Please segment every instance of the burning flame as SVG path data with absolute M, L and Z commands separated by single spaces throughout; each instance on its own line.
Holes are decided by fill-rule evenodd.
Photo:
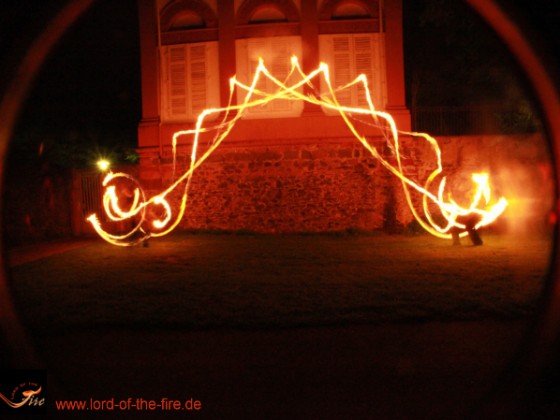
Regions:
M 173 172 L 175 176 L 177 142 L 181 136 L 193 136 L 190 164 L 187 170 L 162 192 L 148 199 L 136 180 L 126 173 L 108 173 L 103 182 L 105 189 L 103 200 L 104 209 L 109 219 L 115 222 L 129 222 L 131 226 L 126 233 L 117 236 L 103 229 L 97 215 L 93 214 L 88 218 L 97 233 L 105 240 L 113 244 L 123 246 L 133 245 L 152 237 L 162 236 L 172 231 L 180 222 L 185 213 L 189 188 L 192 175 L 225 139 L 247 109 L 264 105 L 276 99 L 301 100 L 337 111 L 358 141 L 389 171 L 401 181 L 407 203 L 414 217 L 427 232 L 441 238 L 451 238 L 452 229 L 465 229 L 462 219 L 469 217 L 477 217 L 476 229 L 491 223 L 504 211 L 508 203 L 503 197 L 492 205 L 488 173 L 473 173 L 474 194 L 471 204 L 466 207 L 459 205 L 446 190 L 446 177 L 441 178 L 436 194 L 430 191 L 432 185 L 442 172 L 441 152 L 436 139 L 425 133 L 399 131 L 391 115 L 375 109 L 366 77 L 362 74 L 345 86 L 332 88 L 328 66 L 323 63 L 314 71 L 306 75 L 302 70 L 296 57 L 292 57 L 290 71 L 285 80 L 291 80 L 293 75 L 299 75 L 299 81 L 289 85 L 272 75 L 260 60 L 250 85 L 243 84 L 234 77 L 230 79 L 230 92 L 229 105 L 224 108 L 206 109 L 199 115 L 194 129 L 175 132 L 172 139 L 173 161 Z M 436 166 L 423 185 L 404 175 L 399 134 L 425 140 L 430 146 L 436 160 Z M 380 129 L 393 155 L 393 162 L 388 162 L 355 126 L 356 117 L 371 119 L 371 123 Z M 336 92 L 349 88 L 358 84 L 363 85 L 368 107 L 349 107 L 338 103 Z M 301 93 L 300 88 L 311 83 L 316 76 L 323 76 L 329 92 L 318 97 Z M 201 133 L 216 132 L 207 150 L 199 158 L 198 149 Z M 256 88 L 261 77 L 266 77 L 278 87 L 274 93 L 267 93 Z M 181 188 L 182 192 L 179 207 L 175 215 L 166 197 Z M 115 185 L 123 181 L 136 186 L 125 201 Z M 413 204 L 411 196 L 412 190 L 422 194 L 422 217 Z M 242 104 L 232 105 L 233 94 L 236 88 L 246 92 Z M 445 222 L 441 224 L 437 223 L 430 209 L 435 204 Z M 223 114 L 221 122 L 208 128 L 204 126 L 206 120 Z M 460 236 L 468 234 L 463 231 Z

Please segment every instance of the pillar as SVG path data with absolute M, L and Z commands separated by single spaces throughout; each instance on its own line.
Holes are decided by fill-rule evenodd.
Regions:
M 410 117 L 410 113 L 406 106 L 405 95 L 404 61 L 403 48 L 402 11 L 402 0 L 385 0 L 384 14 L 385 28 L 385 44 L 387 91 L 387 102 L 386 109 L 394 118 L 399 129 L 404 130 L 410 130 L 411 126 Z
M 156 2 L 152 0 L 138 0 L 139 25 L 140 31 L 141 67 L 142 117 L 138 130 L 138 146 L 141 148 L 159 146 L 159 130 L 160 118 L 159 95 L 159 71 L 160 65 L 159 60 L 158 37 L 158 13 Z
M 219 40 L 219 56 L 220 78 L 220 98 L 222 107 L 227 106 L 230 94 L 230 90 L 229 79 L 236 74 L 235 34 L 235 13 L 234 0 L 221 0 L 218 2 Z M 235 95 L 233 99 L 235 103 Z
M 301 2 L 301 28 L 302 50 L 301 64 L 304 73 L 308 74 L 315 70 L 319 65 L 319 41 L 318 37 L 319 21 L 317 2 L 316 0 L 306 0 Z M 323 114 L 319 107 L 308 102 L 304 102 L 304 115 L 315 114 Z M 306 84 L 304 87 L 304 94 L 312 94 L 312 88 Z M 317 80 L 317 86 L 319 85 Z

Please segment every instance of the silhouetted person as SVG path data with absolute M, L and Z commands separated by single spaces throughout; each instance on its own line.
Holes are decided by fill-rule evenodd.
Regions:
M 483 244 L 483 242 L 478 232 L 475 228 L 476 224 L 481 220 L 481 216 L 477 214 L 472 214 L 464 216 L 458 216 L 456 220 L 459 223 L 465 225 L 465 230 L 456 227 L 452 228 L 451 231 L 453 241 L 453 245 L 460 245 L 460 240 L 459 235 L 462 231 L 466 231 L 471 241 L 474 246 L 479 246 Z

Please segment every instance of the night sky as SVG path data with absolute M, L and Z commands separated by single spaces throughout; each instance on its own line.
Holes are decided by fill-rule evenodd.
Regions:
M 95 3 L 87 13 L 65 36 L 46 64 L 31 98 L 30 112 L 26 117 L 31 118 L 37 109 L 52 108 L 49 113 L 54 124 L 67 125 L 67 124 L 111 126 L 121 124 L 137 124 L 140 116 L 140 72 L 136 0 L 103 0 Z
M 98 0 L 61 39 L 44 64 L 34 84 L 19 120 L 12 144 L 12 155 L 21 158 L 42 144 L 48 149 L 57 149 L 54 158 L 55 162 L 67 166 L 84 166 L 96 154 L 115 154 L 121 160 L 127 151 L 133 150 L 136 145 L 136 130 L 141 117 L 140 64 L 137 7 L 136 0 Z M 15 1 L 10 13 L 2 18 L 9 21 L 2 31 L 8 36 L 3 36 L 0 50 L 9 62 L 10 55 L 17 56 L 19 46 L 29 42 L 22 33 L 34 34 L 42 27 L 45 13 L 35 1 Z
M 72 96 L 72 92 L 97 93 L 100 99 L 107 93 L 109 99 L 125 102 L 123 95 L 125 91 L 133 100 L 139 100 L 139 63 L 138 24 L 136 0 L 96 0 L 92 6 L 61 39 L 43 67 L 32 96 L 50 96 L 52 105 L 56 105 L 51 94 Z M 39 3 L 28 0 L 16 0 L 11 13 L 18 15 L 8 22 L 8 31 L 12 35 L 4 36 L 0 42 L 0 51 L 6 51 L 20 40 L 21 36 L 27 32 L 34 33 L 45 20 Z M 115 90 L 120 91 L 116 97 L 111 96 Z M 82 99 L 79 106 L 86 105 Z

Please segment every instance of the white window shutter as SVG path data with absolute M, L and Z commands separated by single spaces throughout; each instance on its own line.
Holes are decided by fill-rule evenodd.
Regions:
M 387 91 L 386 68 L 386 60 L 384 44 L 382 41 L 382 35 L 378 34 L 374 34 L 373 38 L 374 42 L 374 55 L 377 59 L 374 60 L 374 75 L 375 85 L 377 88 L 374 92 L 374 98 L 377 108 L 381 109 L 385 109 L 387 102 Z
M 248 80 L 247 84 L 250 85 L 257 70 L 260 57 L 264 58 L 267 49 L 267 45 L 265 39 L 249 39 L 247 46 L 247 53 L 249 64 L 248 68 L 249 68 Z M 267 85 L 267 79 L 264 77 L 260 77 L 257 82 L 255 89 L 264 92 L 268 92 Z M 254 99 L 258 99 L 255 96 Z
M 288 76 L 291 66 L 291 55 L 288 42 L 285 38 L 270 38 L 270 49 L 273 53 L 269 65 L 269 69 L 273 76 L 282 82 L 287 84 L 286 77 Z M 270 108 L 271 111 L 276 112 L 289 111 L 293 101 L 285 100 L 275 100 L 269 103 Z M 269 86 L 268 85 L 269 92 L 273 93 L 278 90 L 278 86 L 270 80 L 268 80 Z
M 341 35 L 339 36 L 334 36 L 332 42 L 332 46 L 333 68 L 331 78 L 331 82 L 335 90 L 340 88 L 351 82 L 355 78 L 353 66 L 351 35 Z M 344 89 L 336 92 L 336 98 L 341 105 L 352 106 L 352 89 Z
M 368 35 L 362 35 L 360 36 L 354 36 L 353 40 L 354 42 L 354 49 L 355 77 L 363 73 L 366 76 L 370 92 L 371 94 L 373 89 L 377 88 L 374 83 L 373 76 L 373 57 L 372 38 Z M 366 96 L 365 89 L 362 83 L 359 83 L 356 87 L 356 98 L 355 102 L 358 107 L 368 107 Z M 375 103 L 374 106 L 378 106 Z
M 329 64 L 331 83 L 335 89 L 340 88 L 352 81 L 361 74 L 365 75 L 368 81 L 368 86 L 375 109 L 384 109 L 386 101 L 386 91 L 385 75 L 382 70 L 384 65 L 384 57 L 379 53 L 383 52 L 380 47 L 379 34 L 371 34 L 348 34 L 320 35 L 320 52 L 321 60 Z M 360 83 L 350 88 L 336 92 L 337 100 L 343 105 L 365 108 L 367 104 L 364 86 Z M 325 109 L 327 115 L 336 115 L 336 111 Z M 323 94 L 327 94 L 326 87 L 323 87 Z
M 203 111 L 207 106 L 207 98 L 208 94 L 207 89 L 207 70 L 206 47 L 203 43 L 202 45 L 189 45 L 189 70 L 188 75 L 189 79 L 190 107 L 190 116 L 195 117 Z
M 186 66 L 187 60 L 187 51 L 184 45 L 170 47 L 168 50 L 168 69 L 169 73 L 168 78 L 168 111 L 171 117 L 177 117 L 186 116 L 188 110 L 187 101 L 187 97 L 186 74 L 187 70 Z
M 384 71 L 385 65 L 385 58 L 383 49 L 381 48 L 380 35 L 376 33 L 367 35 L 367 41 L 360 36 L 355 36 L 356 56 L 356 66 L 357 72 L 366 74 L 373 103 L 376 109 L 384 109 L 386 104 L 386 76 Z M 366 106 L 365 97 L 358 89 L 358 104 L 361 106 Z M 358 55 L 360 58 L 358 61 Z
M 200 113 L 205 109 L 219 106 L 219 74 L 216 41 L 207 43 L 185 44 L 168 46 L 163 48 L 163 66 L 164 70 L 162 112 L 163 119 L 169 121 L 195 121 Z

